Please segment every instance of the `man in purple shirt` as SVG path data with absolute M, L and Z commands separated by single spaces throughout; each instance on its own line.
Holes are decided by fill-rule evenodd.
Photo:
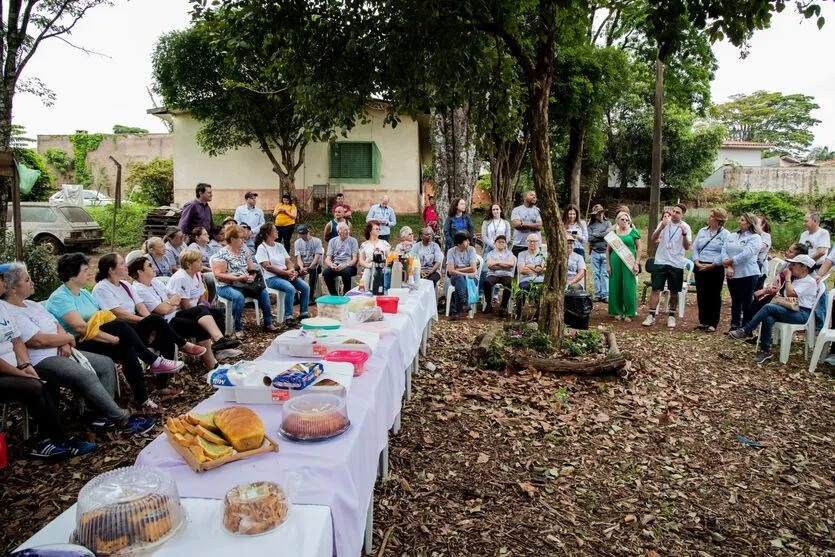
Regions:
M 195 190 L 196 194 L 196 199 L 192 200 L 184 205 L 179 222 L 180 229 L 186 234 L 190 235 L 194 228 L 201 227 L 207 230 L 211 230 L 213 224 L 212 213 L 211 209 L 208 204 L 212 199 L 212 186 L 204 183 L 198 183 Z

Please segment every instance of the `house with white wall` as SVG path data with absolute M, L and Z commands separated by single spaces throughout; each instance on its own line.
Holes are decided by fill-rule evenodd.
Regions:
M 723 189 L 725 185 L 725 167 L 759 167 L 763 165 L 762 154 L 775 146 L 767 143 L 730 140 L 725 140 L 720 148 L 713 166 L 713 172 L 702 183 L 702 188 L 714 188 Z
M 329 199 L 339 192 L 344 192 L 347 203 L 358 210 L 366 210 L 384 194 L 389 196 L 391 206 L 399 213 L 419 213 L 421 190 L 421 165 L 431 158 L 427 118 L 414 119 L 403 114 L 395 128 L 385 123 L 386 106 L 379 102 L 368 102 L 365 121 L 360 119 L 346 137 L 339 136 L 335 142 L 310 142 L 305 149 L 304 163 L 296 172 L 296 191 L 300 202 Z M 228 151 L 219 156 L 211 157 L 201 149 L 195 138 L 202 124 L 186 112 L 152 109 L 147 112 L 173 123 L 174 201 L 181 205 L 193 198 L 195 185 L 202 182 L 213 185 L 212 207 L 216 209 L 232 209 L 242 204 L 246 191 L 259 192 L 258 205 L 269 214 L 281 199 L 280 181 L 266 155 L 255 145 Z

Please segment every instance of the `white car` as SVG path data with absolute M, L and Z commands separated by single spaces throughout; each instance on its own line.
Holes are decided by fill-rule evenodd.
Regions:
M 84 190 L 83 193 L 84 197 L 84 201 L 83 205 L 86 207 L 93 206 L 104 206 L 113 204 L 115 200 L 112 198 L 102 193 L 91 190 Z M 64 191 L 59 191 L 49 197 L 49 202 L 56 205 L 65 203 Z

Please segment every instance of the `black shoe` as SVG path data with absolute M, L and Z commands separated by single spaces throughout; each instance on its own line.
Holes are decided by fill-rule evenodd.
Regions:
M 492 306 L 487 306 L 483 311 L 484 314 L 491 314 L 493 313 L 493 309 Z
M 700 324 L 696 326 L 695 325 L 694 330 L 707 330 L 709 326 Z
M 748 344 L 756 346 L 758 343 L 759 338 L 758 336 L 754 336 L 750 338 L 749 338 L 744 341 L 747 345 Z
M 460 319 L 459 315 L 457 313 L 455 314 L 450 314 L 449 318 L 453 321 L 456 321 Z
M 498 314 L 500 318 L 506 318 L 508 315 L 508 310 L 503 308 L 499 310 Z
M 223 336 L 213 343 L 212 347 L 214 351 L 219 351 L 229 349 L 233 349 L 240 345 L 241 341 L 236 338 L 230 338 Z

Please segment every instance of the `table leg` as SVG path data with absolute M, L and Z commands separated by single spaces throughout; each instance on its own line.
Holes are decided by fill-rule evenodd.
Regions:
M 379 459 L 378 470 L 378 479 L 384 480 L 388 476 L 389 466 L 389 449 L 388 442 L 382 451 L 381 451 Z
M 427 353 L 427 345 L 429 333 L 430 324 L 428 323 L 423 331 L 421 340 L 420 349 L 420 354 L 425 357 Z
M 373 534 L 373 520 L 374 498 L 373 491 L 372 494 L 368 509 L 367 517 L 364 540 L 364 552 L 367 556 L 372 554 Z
M 392 427 L 390 431 L 392 435 L 397 435 L 399 432 L 401 424 L 401 415 L 399 412 Z
M 408 401 L 411 399 L 412 379 L 412 375 L 414 370 L 414 366 L 413 362 L 406 367 L 405 372 L 405 400 Z

